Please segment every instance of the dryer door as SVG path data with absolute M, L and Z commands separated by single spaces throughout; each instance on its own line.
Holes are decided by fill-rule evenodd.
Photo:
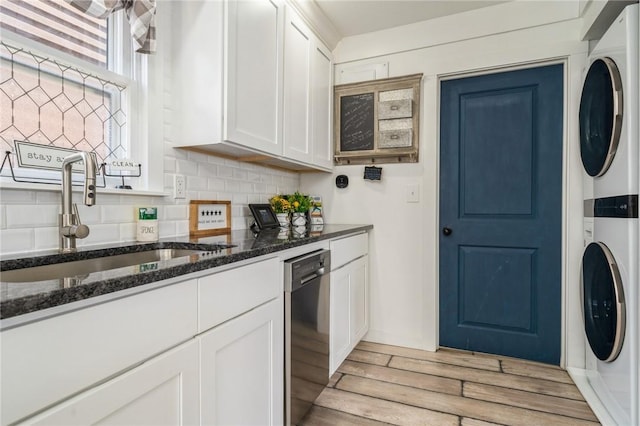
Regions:
M 602 58 L 596 60 L 591 64 L 584 83 L 582 92 L 579 112 L 580 142 L 582 162 L 586 172 L 591 176 L 597 177 L 605 174 L 615 155 L 622 127 L 623 107 L 623 98 L 621 78 L 615 62 L 609 58 Z
M 607 246 L 599 242 L 589 243 L 585 250 L 582 262 L 582 284 L 585 331 L 590 345 L 595 355 L 601 360 L 608 362 L 615 360 L 623 345 L 625 329 L 625 304 L 623 287 L 618 268 L 614 258 Z

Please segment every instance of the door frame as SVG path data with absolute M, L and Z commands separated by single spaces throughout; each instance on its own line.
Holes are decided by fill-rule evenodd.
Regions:
M 571 301 L 568 290 L 568 285 L 571 281 L 573 275 L 568 261 L 568 255 L 576 250 L 576 236 L 569 227 L 570 197 L 577 189 L 570 186 L 572 182 L 569 175 L 572 152 L 572 141 L 577 135 L 577 131 L 571 128 L 573 122 L 577 123 L 577 107 L 579 99 L 577 101 L 569 96 L 570 81 L 569 74 L 571 73 L 569 56 L 543 60 L 502 65 L 468 71 L 438 74 L 436 78 L 437 84 L 437 108 L 438 112 L 436 150 L 437 154 L 436 187 L 436 226 L 435 233 L 437 237 L 436 248 L 436 294 L 439 301 L 440 273 L 439 267 L 440 251 L 440 246 L 439 242 L 441 226 L 440 221 L 440 177 L 441 155 L 440 147 L 441 135 L 440 131 L 441 85 L 442 81 L 478 76 L 482 76 L 499 73 L 559 64 L 563 65 L 563 113 L 562 122 L 563 126 L 562 169 L 561 235 L 561 319 L 560 368 L 566 368 L 567 364 L 568 334 L 568 317 L 574 310 L 568 305 Z M 436 303 L 436 348 L 439 348 L 439 324 L 440 318 L 439 303 Z M 574 119 L 570 121 L 568 112 L 576 110 Z M 582 204 L 582 191 L 579 196 Z M 582 218 L 579 225 L 582 230 Z M 583 184 L 580 179 L 580 189 Z M 578 254 L 581 256 L 581 246 Z M 584 353 L 584 343 L 582 349 Z

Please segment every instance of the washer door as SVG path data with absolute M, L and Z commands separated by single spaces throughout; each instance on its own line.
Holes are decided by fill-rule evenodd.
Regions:
M 601 360 L 608 362 L 615 360 L 623 345 L 626 323 L 625 304 L 623 287 L 618 268 L 614 258 L 607 246 L 599 242 L 589 243 L 585 250 L 582 262 L 582 284 L 585 331 L 590 345 L 595 355 Z
M 586 172 L 591 176 L 595 177 L 602 176 L 608 169 L 615 155 L 621 133 L 623 112 L 623 98 L 621 78 L 615 62 L 609 58 L 601 58 L 592 63 L 587 74 L 583 87 L 579 112 L 580 142 L 582 162 Z

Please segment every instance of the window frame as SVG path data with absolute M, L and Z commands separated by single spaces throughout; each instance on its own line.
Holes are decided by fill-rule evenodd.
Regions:
M 149 189 L 149 176 L 144 164 L 147 160 L 148 142 L 146 127 L 148 115 L 146 111 L 148 92 L 142 88 L 148 87 L 149 76 L 147 55 L 135 53 L 129 30 L 129 24 L 124 13 L 119 11 L 110 16 L 107 22 L 107 60 L 108 68 L 103 68 L 73 55 L 56 49 L 39 42 L 7 30 L 2 30 L 2 40 L 18 48 L 22 48 L 40 56 L 63 63 L 119 85 L 127 88 L 123 104 L 127 112 L 125 131 L 127 158 L 134 159 L 142 164 L 142 176 L 138 178 L 127 178 L 127 183 L 132 182 L 134 187 L 144 190 Z M 17 164 L 13 164 L 14 174 L 22 179 L 30 177 L 41 180 L 60 180 L 60 172 L 51 170 L 42 170 L 27 168 L 20 168 Z M 13 182 L 7 165 L 5 163 L 6 173 L 3 168 L 0 183 Z M 121 178 L 106 177 L 106 187 L 111 188 L 121 183 Z

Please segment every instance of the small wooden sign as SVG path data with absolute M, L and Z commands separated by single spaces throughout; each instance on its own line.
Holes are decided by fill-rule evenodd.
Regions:
M 190 221 L 189 230 L 190 236 L 203 237 L 216 235 L 227 234 L 231 232 L 231 201 L 204 200 L 190 200 L 189 223 Z

